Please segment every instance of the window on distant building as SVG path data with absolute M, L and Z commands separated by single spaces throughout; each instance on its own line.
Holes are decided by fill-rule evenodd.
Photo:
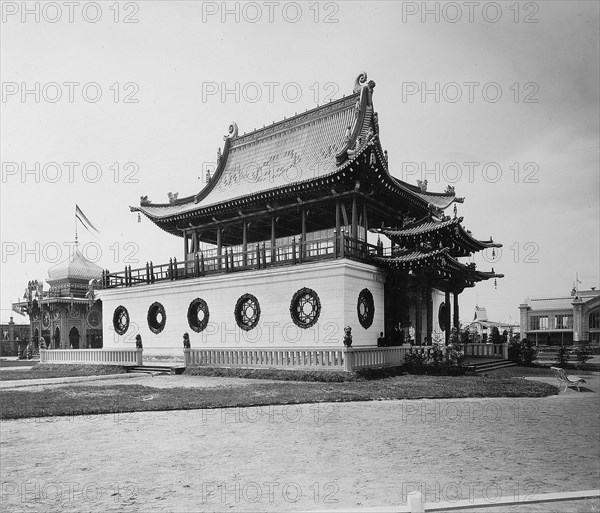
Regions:
M 548 316 L 533 316 L 535 317 L 531 317 L 531 330 L 543 330 L 548 329 Z
M 600 329 L 600 310 L 596 310 L 596 311 L 590 313 L 589 316 L 589 328 L 592 329 Z
M 555 318 L 554 328 L 557 329 L 572 329 L 572 325 L 573 317 L 572 315 L 556 315 Z

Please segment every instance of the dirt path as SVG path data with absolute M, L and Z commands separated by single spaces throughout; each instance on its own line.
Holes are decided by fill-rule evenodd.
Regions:
M 558 396 L 539 399 L 434 400 L 372 402 L 142 413 L 5 421 L 1 423 L 1 456 L 2 509 L 6 511 L 58 512 L 63 511 L 295 511 L 333 508 L 389 506 L 403 502 L 407 492 L 419 487 L 430 501 L 472 497 L 493 499 L 498 495 L 529 496 L 542 493 L 598 488 L 600 454 L 599 377 L 590 378 L 586 392 L 569 391 Z

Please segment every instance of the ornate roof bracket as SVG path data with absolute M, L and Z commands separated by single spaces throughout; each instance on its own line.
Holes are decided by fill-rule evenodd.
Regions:
M 340 164 L 349 158 L 358 154 L 360 149 L 357 145 L 358 137 L 362 130 L 366 115 L 368 106 L 372 106 L 372 93 L 376 83 L 372 80 L 367 83 L 367 75 L 364 71 L 356 78 L 354 89 L 354 93 L 360 93 L 360 97 L 356 105 L 355 119 L 352 126 L 348 127 L 347 139 L 344 146 L 336 155 L 336 164 Z

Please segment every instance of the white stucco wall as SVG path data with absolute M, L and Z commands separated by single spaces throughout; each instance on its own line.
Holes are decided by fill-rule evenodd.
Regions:
M 384 276 L 376 267 L 344 259 L 323 262 L 218 275 L 125 288 L 102 290 L 97 293 L 103 302 L 103 339 L 105 348 L 134 347 L 136 334 L 142 335 L 144 351 L 150 354 L 181 354 L 183 333 L 189 333 L 192 347 L 287 347 L 342 346 L 345 325 L 352 326 L 353 346 L 375 346 L 378 334 L 384 327 Z M 292 321 L 289 309 L 293 294 L 303 287 L 311 288 L 319 295 L 321 311 L 317 324 L 307 329 L 298 328 Z M 253 294 L 259 300 L 261 311 L 258 325 L 250 331 L 244 331 L 237 326 L 234 316 L 234 307 L 239 297 L 246 293 Z M 208 304 L 210 313 L 209 324 L 203 332 L 197 334 L 188 326 L 187 313 L 190 302 L 199 296 Z M 358 321 L 357 308 L 358 294 L 364 288 L 368 288 L 373 295 L 375 307 L 374 321 L 370 328 L 364 329 Z M 148 308 L 155 300 L 163 304 L 166 314 L 166 325 L 161 333 L 155 334 L 149 329 L 147 321 Z M 130 329 L 122 336 L 117 335 L 112 324 L 114 311 L 120 305 L 127 307 L 130 319 Z

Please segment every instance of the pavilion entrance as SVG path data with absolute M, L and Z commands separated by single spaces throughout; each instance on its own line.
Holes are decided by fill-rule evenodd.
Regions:
M 80 337 L 79 330 L 74 325 L 70 331 L 69 336 L 69 340 L 70 348 L 75 349 L 79 349 Z

